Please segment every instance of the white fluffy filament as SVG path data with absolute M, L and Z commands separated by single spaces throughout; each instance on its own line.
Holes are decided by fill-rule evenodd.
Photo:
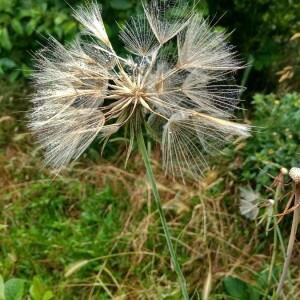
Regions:
M 175 176 L 189 175 L 197 179 L 204 176 L 204 171 L 208 168 L 207 158 L 218 152 L 236 136 L 249 137 L 250 127 L 231 121 L 233 111 L 236 107 L 239 99 L 240 87 L 234 84 L 232 73 L 241 67 L 230 47 L 225 41 L 225 36 L 210 29 L 206 21 L 201 18 L 182 0 L 154 0 L 144 7 L 145 16 L 139 16 L 130 20 L 119 35 L 133 56 L 126 59 L 118 56 L 113 49 L 106 33 L 101 15 L 101 10 L 94 2 L 87 7 L 82 7 L 75 11 L 74 16 L 83 26 L 90 39 L 79 38 L 68 47 L 63 46 L 51 37 L 49 46 L 36 54 L 36 71 L 33 76 L 37 92 L 32 97 L 33 108 L 30 119 L 30 126 L 45 150 L 46 163 L 59 169 L 79 157 L 99 134 L 105 144 L 110 136 L 124 126 L 129 133 L 129 141 L 127 160 L 133 147 L 136 134 L 144 126 L 151 137 L 161 143 L 164 169 Z

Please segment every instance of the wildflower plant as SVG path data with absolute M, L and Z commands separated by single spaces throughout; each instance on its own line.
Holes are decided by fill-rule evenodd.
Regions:
M 292 183 L 292 191 L 285 209 L 282 214 L 280 214 L 281 218 L 287 214 L 293 212 L 293 218 L 291 228 L 288 245 L 286 250 L 284 264 L 281 276 L 276 291 L 276 300 L 281 299 L 283 286 L 288 273 L 288 270 L 296 237 L 296 235 L 300 219 L 300 168 L 296 167 L 292 167 L 289 172 L 289 177 L 291 178 L 290 182 Z
M 197 180 L 202 177 L 208 166 L 206 158 L 219 151 L 235 136 L 249 137 L 249 126 L 231 121 L 236 108 L 241 88 L 234 84 L 233 73 L 243 67 L 232 48 L 226 41 L 226 34 L 211 29 L 209 23 L 196 13 L 194 7 L 190 7 L 187 1 L 175 0 L 152 0 L 149 4 L 143 3 L 144 14 L 131 18 L 121 30 L 120 37 L 129 53 L 127 57 L 118 56 L 107 35 L 101 14 L 101 7 L 93 2 L 74 11 L 74 16 L 83 26 L 83 30 L 76 41 L 65 47 L 53 38 L 49 38 L 49 45 L 36 54 L 36 71 L 33 75 L 36 91 L 31 100 L 33 107 L 30 117 L 30 127 L 45 150 L 45 163 L 59 170 L 80 156 L 96 137 L 100 135 L 104 147 L 111 136 L 124 127 L 129 137 L 127 160 L 136 140 L 143 157 L 162 222 L 173 263 L 179 279 L 184 299 L 188 299 L 188 295 L 183 277 L 172 244 L 144 142 L 143 132 L 161 144 L 164 169 L 174 177 L 192 177 Z
M 241 191 L 240 196 L 240 213 L 250 220 L 260 219 L 260 221 L 256 224 L 259 225 L 265 222 L 266 224 L 266 235 L 273 228 L 273 244 L 272 255 L 268 274 L 267 285 L 265 291 L 265 298 L 271 290 L 272 291 L 274 299 L 282 299 L 285 280 L 288 274 L 289 266 L 296 238 L 297 230 L 300 218 L 300 168 L 296 167 L 292 167 L 289 171 L 285 168 L 281 168 L 279 174 L 274 179 L 268 190 L 274 194 L 274 199 L 263 199 L 258 193 L 254 192 L 252 188 L 240 188 Z M 284 217 L 285 216 L 293 212 L 293 219 L 287 249 L 286 248 L 278 225 Z M 284 258 L 284 264 L 280 278 L 276 283 L 276 293 L 272 284 L 272 280 L 274 276 L 274 269 L 277 252 L 277 245 L 279 241 Z M 279 203 L 288 198 L 284 211 L 281 213 L 278 212 Z M 284 191 L 286 186 L 292 187 L 288 193 Z M 284 180 L 286 175 L 289 175 L 289 181 L 285 182 Z M 259 214 L 259 210 L 265 208 L 261 214 Z M 290 290 L 293 288 L 290 285 Z

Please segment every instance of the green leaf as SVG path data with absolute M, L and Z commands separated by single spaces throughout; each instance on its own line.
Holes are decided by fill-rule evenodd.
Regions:
M 21 19 L 25 17 L 32 17 L 32 11 L 29 9 L 22 8 L 20 11 L 19 16 L 20 20 Z
M 59 38 L 60 39 L 61 39 L 63 35 L 63 31 L 61 26 L 55 26 L 54 29 L 55 34 L 56 33 Z
M 30 294 L 33 299 L 34 300 L 49 300 L 53 298 L 53 294 L 52 292 L 48 290 L 46 292 L 46 288 L 42 280 L 37 276 L 36 275 L 33 279 L 33 282 L 31 286 L 30 287 Z
M 48 292 L 47 290 L 43 296 L 42 300 L 49 300 L 53 298 L 54 296 L 52 292 L 48 290 Z
M 252 286 L 250 285 L 248 285 L 249 291 L 249 296 L 250 300 L 260 300 L 260 294 L 258 290 Z
M 27 34 L 30 35 L 32 34 L 38 23 L 39 22 L 39 18 L 32 18 L 27 24 L 25 28 Z
M 4 57 L 6 58 L 0 58 L 0 66 L 3 67 L 8 68 L 6 69 L 11 69 L 15 67 L 16 67 L 16 63 L 12 60 L 11 59 Z
M 41 300 L 43 296 L 44 292 L 44 285 L 42 281 L 38 276 L 34 276 L 32 285 L 30 287 L 30 294 L 33 299 L 34 300 Z
M 21 71 L 19 70 L 15 70 L 13 71 L 9 74 L 8 79 L 10 83 L 14 83 L 18 77 L 21 73 Z
M 0 300 L 5 300 L 5 291 L 4 293 L 5 288 L 3 278 L 0 274 Z
M 113 9 L 122 10 L 126 10 L 132 7 L 133 4 L 132 1 L 128 0 L 111 0 L 110 3 L 110 4 Z
M 11 50 L 12 46 L 12 44 L 10 40 L 7 28 L 0 28 L 0 44 L 3 48 L 7 50 Z
M 21 68 L 23 76 L 26 77 L 30 76 L 30 75 L 32 72 L 32 68 L 31 68 L 27 65 L 26 64 L 22 64 Z
M 37 32 L 40 33 L 44 32 L 48 33 L 49 31 L 49 25 L 45 23 L 42 23 L 44 24 L 38 26 L 36 29 Z
M 8 14 L 0 14 L 0 24 L 5 24 L 3 25 L 8 24 L 9 24 L 11 19 L 11 16 Z M 1 7 L 1 3 L 0 1 L 0 5 Z
M 71 21 L 66 21 L 68 22 L 64 22 L 63 26 L 63 30 L 65 34 L 67 34 L 76 29 L 77 28 L 77 24 L 75 22 Z
M 42 13 L 46 13 L 48 8 L 48 4 L 47 3 L 43 3 L 40 5 L 40 9 Z
M 226 277 L 223 281 L 225 289 L 227 293 L 227 295 L 231 297 L 231 299 L 240 300 L 259 300 L 260 298 L 260 294 L 258 290 L 256 288 L 249 284 L 237 278 L 230 277 Z
M 225 289 L 228 295 L 232 297 L 233 299 L 238 300 L 249 300 L 248 285 L 240 279 L 231 277 L 225 277 L 223 281 Z
M 64 21 L 68 19 L 68 16 L 66 14 L 62 13 L 59 14 L 55 17 L 54 22 L 55 25 L 59 25 L 63 23 Z
M 24 291 L 24 286 L 25 280 L 15 278 L 8 280 L 5 284 L 5 300 L 22 300 L 22 298 Z
M 222 26 L 215 26 L 214 29 L 216 32 L 225 32 L 226 30 L 226 28 Z
M 13 19 L 11 23 L 11 25 L 15 32 L 21 35 L 22 35 L 24 31 L 23 28 L 23 27 L 21 23 L 18 19 Z
M 0 0 L 0 12 L 7 12 L 12 13 L 13 9 L 12 9 L 14 5 L 14 1 L 8 0 Z

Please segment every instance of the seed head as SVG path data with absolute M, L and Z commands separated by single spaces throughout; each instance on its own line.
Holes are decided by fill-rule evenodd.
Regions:
M 130 134 L 128 157 L 132 149 L 137 132 L 145 128 L 148 134 L 161 144 L 163 155 L 163 167 L 174 175 L 183 176 L 189 174 L 198 179 L 207 167 L 206 158 L 220 150 L 235 136 L 249 137 L 249 126 L 231 121 L 233 111 L 236 107 L 241 88 L 234 84 L 232 73 L 242 67 L 231 47 L 226 41 L 226 35 L 210 28 L 208 22 L 194 12 L 184 1 L 178 0 L 167 1 L 159 0 L 152 0 L 149 5 L 143 4 L 145 14 L 131 18 L 121 30 L 120 37 L 131 54 L 126 58 L 118 56 L 110 42 L 101 17 L 101 8 L 95 2 L 85 7 L 75 10 L 74 17 L 85 27 L 76 41 L 65 47 L 53 38 L 49 38 L 49 45 L 36 54 L 36 71 L 33 75 L 36 91 L 31 100 L 34 106 L 31 115 L 30 126 L 45 150 L 45 162 L 59 169 L 80 156 L 97 136 L 101 136 L 104 146 L 110 136 L 125 126 Z
M 251 187 L 247 188 L 248 187 L 241 187 L 240 190 L 240 207 L 239 205 L 240 213 L 243 215 L 247 218 L 251 220 L 252 220 L 256 219 L 259 213 L 259 209 L 258 206 L 260 195 L 254 191 Z
M 294 167 L 290 169 L 289 174 L 289 175 L 294 182 L 298 184 L 299 182 L 300 184 L 300 168 Z
M 287 175 L 288 173 L 288 169 L 287 169 L 283 167 L 283 168 L 280 169 L 280 173 L 283 175 Z

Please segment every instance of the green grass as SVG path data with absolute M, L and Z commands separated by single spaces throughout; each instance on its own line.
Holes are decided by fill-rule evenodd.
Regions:
M 0 226 L 0 272 L 6 281 L 12 278 L 25 279 L 25 299 L 42 300 L 29 295 L 30 286 L 36 286 L 42 281 L 43 289 L 52 291 L 55 299 L 91 299 L 95 300 L 110 299 L 159 299 L 180 300 L 180 290 L 173 272 L 165 240 L 141 158 L 136 153 L 131 156 L 126 171 L 123 167 L 123 158 L 126 152 L 121 142 L 113 141 L 106 149 L 108 161 L 99 156 L 99 146 L 96 142 L 78 162 L 57 176 L 50 170 L 42 167 L 42 153 L 35 148 L 23 122 L 25 106 L 19 97 L 9 99 L 11 95 L 2 101 L 1 116 L 13 116 L 0 123 L 0 224 L 6 226 Z M 254 147 L 249 140 L 242 150 L 227 150 L 226 155 L 214 164 L 205 181 L 198 183 L 189 182 L 185 185 L 165 177 L 160 166 L 160 149 L 152 146 L 152 163 L 159 190 L 164 203 L 164 210 L 174 241 L 177 253 L 193 299 L 201 298 L 202 291 L 210 271 L 212 287 L 209 300 L 232 299 L 241 286 L 247 295 L 238 294 L 235 299 L 252 300 L 261 299 L 266 287 L 266 278 L 271 259 L 274 233 L 266 235 L 264 226 L 258 227 L 238 214 L 239 185 L 244 184 L 244 178 L 239 178 L 241 161 Z M 279 276 L 283 260 L 281 251 L 278 245 L 274 271 L 275 279 Z M 283 239 L 287 240 L 290 224 L 288 216 L 280 226 Z M 298 265 L 297 249 L 291 267 L 294 286 L 298 282 L 296 270 Z M 255 135 L 255 148 L 259 151 L 264 151 L 264 141 Z M 268 198 L 273 194 L 260 189 Z M 292 101 L 293 97 L 286 97 L 284 101 Z M 266 299 L 271 299 L 271 289 Z M 11 111 L 15 107 L 19 107 L 19 111 Z M 276 279 L 271 284 L 276 287 Z
M 17 190 L 6 195 L 2 215 L 7 221 L 8 229 L 1 237 L 1 247 L 5 258 L 4 263 L 5 277 L 13 270 L 15 276 L 25 278 L 32 278 L 33 272 L 45 279 L 50 273 L 54 282 L 61 280 L 66 266 L 79 260 L 103 256 L 109 253 L 112 241 L 120 231 L 121 227 L 120 220 L 122 211 L 126 210 L 126 199 L 118 199 L 107 186 L 99 190 L 92 187 L 88 187 L 76 180 L 68 180 L 54 181 L 47 180 L 35 183 L 23 190 Z M 16 262 L 12 264 L 11 257 L 15 257 Z M 13 200 L 17 192 L 18 198 Z M 92 264 L 87 270 L 91 270 Z
M 128 295 L 126 299 L 134 299 L 138 295 L 145 299 L 147 295 L 173 295 L 165 299 L 180 299 L 175 274 L 170 272 L 170 263 L 157 212 L 153 214 L 147 209 L 153 210 L 151 203 L 149 208 L 143 193 L 137 200 L 133 200 L 125 190 L 115 192 L 113 182 L 98 186 L 81 178 L 75 176 L 71 180 L 63 177 L 52 180 L 47 179 L 30 182 L 20 186 L 16 185 L 11 191 L 5 194 L 1 206 L 1 217 L 9 227 L 1 231 L 1 250 L 4 258 L 0 271 L 6 279 L 13 277 L 27 279 L 27 286 L 36 274 L 54 294 L 56 299 L 87 299 L 87 295 L 92 294 L 92 299 L 110 299 L 109 292 L 113 295 Z M 182 202 L 170 204 L 166 211 L 172 233 L 180 241 L 176 248 L 187 279 L 196 287 L 199 283 L 199 279 L 194 277 L 198 270 L 204 272 L 208 265 L 206 249 L 203 243 L 204 233 L 202 228 L 201 211 L 193 210 L 194 206 L 202 204 L 196 194 L 190 199 L 184 198 Z M 207 241 L 212 251 L 218 251 L 222 242 L 216 238 L 221 224 L 216 224 L 209 230 L 210 236 Z M 63 276 L 72 265 L 83 260 L 90 261 L 68 277 Z M 226 251 L 234 251 L 237 256 L 241 254 L 223 241 Z M 235 261 L 234 255 L 226 259 L 226 252 L 219 261 Z M 101 276 L 102 288 L 97 278 L 97 273 L 104 266 Z M 210 211 L 209 222 L 214 222 L 215 212 Z M 237 236 L 231 236 L 232 244 L 237 243 Z M 136 189 L 143 189 L 136 181 Z M 98 284 L 93 291 L 90 285 Z M 207 275 L 204 273 L 197 275 L 203 278 Z M 186 211 L 180 213 L 181 205 Z M 192 213 L 196 215 L 199 220 L 193 218 Z M 226 221 L 222 226 L 230 226 Z M 143 203 L 134 203 L 139 200 Z

